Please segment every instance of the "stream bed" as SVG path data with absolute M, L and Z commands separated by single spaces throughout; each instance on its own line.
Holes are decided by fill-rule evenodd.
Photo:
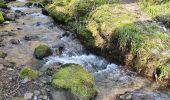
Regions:
M 0 31 L 2 35 L 10 32 L 16 35 L 12 36 L 5 36 L 3 42 L 6 46 L 0 47 L 0 50 L 7 52 L 8 56 L 4 59 L 8 61 L 16 62 L 15 66 L 20 67 L 27 65 L 32 66 L 41 71 L 51 68 L 55 66 L 60 65 L 71 63 L 79 64 L 83 66 L 89 72 L 93 75 L 97 85 L 99 92 L 98 97 L 97 95 L 96 100 L 117 100 L 115 99 L 125 100 L 170 100 L 170 90 L 160 90 L 157 83 L 141 77 L 132 71 L 124 70 L 123 66 L 117 65 L 113 63 L 109 63 L 107 60 L 102 57 L 97 56 L 87 51 L 84 47 L 79 41 L 76 37 L 74 33 L 66 32 L 60 28 L 58 26 L 53 20 L 52 18 L 47 16 L 43 15 L 41 11 L 42 9 L 37 7 L 33 7 L 19 6 L 12 2 L 9 6 L 10 6 L 11 10 L 10 9 L 11 15 L 17 11 L 23 12 L 23 15 L 19 16 L 15 21 L 10 21 L 7 23 L 0 26 Z M 45 44 L 51 47 L 54 52 L 52 56 L 46 58 L 42 61 L 36 60 L 33 56 L 33 52 L 35 47 L 40 44 Z M 11 44 L 9 41 L 12 39 L 16 39 L 20 41 L 19 45 Z M 64 47 L 62 54 L 56 54 L 55 51 L 59 47 Z M 63 100 L 53 96 L 45 100 Z M 30 40 L 26 40 L 25 37 L 29 37 Z M 52 95 L 54 95 L 55 92 L 52 92 Z M 32 99 L 35 100 L 40 100 L 38 99 Z M 3 100 L 8 100 L 7 98 Z

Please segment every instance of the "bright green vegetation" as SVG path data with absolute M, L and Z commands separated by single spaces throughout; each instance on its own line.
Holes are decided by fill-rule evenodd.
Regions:
M 166 66 L 157 68 L 157 72 L 160 72 L 158 73 L 157 73 L 159 78 L 163 78 L 161 79 L 165 78 L 170 77 L 169 73 L 170 75 L 170 66 L 169 68 L 170 64 L 169 66 Z
M 142 7 L 144 10 L 145 11 L 150 15 L 153 17 L 155 17 L 161 15 L 165 15 L 169 13 L 170 13 L 170 9 L 169 11 L 170 7 L 170 1 L 168 0 L 162 0 L 158 2 L 159 1 L 155 2 L 153 1 L 155 0 L 141 0 L 140 3 Z
M 123 6 L 116 4 L 118 5 L 104 5 L 100 7 L 98 7 L 95 11 L 91 12 L 89 17 L 89 21 L 87 25 L 87 29 L 92 33 L 95 38 L 95 45 L 98 47 L 102 47 L 108 44 L 110 40 L 110 36 L 111 37 L 115 29 L 116 28 L 124 25 L 130 23 L 134 23 L 132 22 L 136 21 L 136 15 L 133 13 L 127 12 L 127 10 L 122 7 Z
M 168 53 L 165 56 L 164 53 L 170 50 L 170 36 L 165 33 L 159 31 L 157 24 L 148 21 L 142 22 L 138 21 L 139 19 L 137 14 L 128 10 L 120 4 L 107 4 L 107 0 L 102 1 L 98 0 L 99 1 L 87 0 L 82 1 L 80 0 L 58 0 L 51 4 L 47 8 L 50 14 L 55 20 L 66 24 L 72 27 L 77 33 L 80 39 L 84 44 L 88 48 L 92 49 L 96 52 L 99 53 L 107 58 L 112 61 L 120 61 L 121 63 L 131 67 L 134 70 L 140 73 L 144 74 L 148 76 L 152 76 L 155 69 L 163 66 L 167 66 L 170 57 L 166 56 L 170 54 Z M 155 0 L 141 0 L 140 2 L 143 9 L 150 15 L 154 18 L 161 20 L 168 28 L 170 25 L 169 19 L 170 9 L 170 4 L 169 0 L 164 0 L 160 2 L 155 2 Z
M 3 14 L 0 10 L 0 23 L 4 22 L 4 19 Z
M 95 97 L 93 96 L 97 95 L 97 92 L 94 80 L 90 73 L 87 72 L 82 66 L 74 64 L 68 64 L 63 66 L 62 67 L 62 68 L 53 75 L 52 83 L 55 88 L 63 89 L 67 89 L 71 91 L 72 94 L 78 98 L 78 100 L 90 100 L 88 99 Z
M 37 78 L 39 76 L 39 72 L 35 70 L 34 70 L 30 67 L 25 67 L 20 71 L 19 76 L 19 77 L 23 79 L 27 77 L 27 78 L 31 80 Z
M 52 53 L 51 49 L 47 46 L 45 45 L 39 45 L 39 46 L 35 48 L 34 55 L 37 59 L 43 59 L 43 58 L 51 55 Z
M 170 36 L 164 33 L 159 32 L 155 25 L 148 26 L 150 25 L 145 23 L 144 24 L 140 23 L 136 23 L 136 24 L 127 25 L 117 28 L 112 38 L 114 42 L 110 43 L 112 44 L 112 47 L 116 47 L 118 51 L 116 52 L 121 52 L 119 56 L 124 56 L 125 62 L 126 60 L 125 55 L 127 54 L 131 54 L 132 56 L 130 63 L 130 65 L 134 66 L 132 68 L 139 72 L 140 72 L 149 76 L 152 76 L 152 72 L 155 68 L 166 65 L 170 59 L 170 57 L 164 55 L 164 52 L 170 50 Z M 150 70 L 152 70 L 151 72 L 147 72 Z M 115 41 L 116 39 L 116 43 Z

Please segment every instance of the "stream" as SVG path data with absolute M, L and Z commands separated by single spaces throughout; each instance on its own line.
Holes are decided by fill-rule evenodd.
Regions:
M 71 63 L 79 64 L 83 66 L 89 72 L 93 75 L 97 85 L 99 92 L 98 97 L 97 95 L 96 100 L 117 100 L 115 99 L 125 100 L 170 100 L 170 90 L 158 90 L 159 86 L 157 83 L 141 77 L 132 71 L 124 70 L 123 66 L 117 65 L 113 63 L 109 63 L 105 58 L 97 56 L 89 52 L 85 48 L 79 41 L 76 37 L 74 33 L 67 32 L 66 35 L 65 31 L 58 27 L 58 25 L 54 22 L 52 18 L 47 16 L 43 15 L 41 11 L 43 9 L 36 7 L 27 7 L 22 5 L 18 6 L 18 3 L 10 3 L 11 12 L 20 11 L 25 13 L 21 16 L 15 22 L 11 21 L 7 24 L 0 27 L 0 30 L 13 31 L 16 33 L 15 39 L 20 39 L 20 45 L 13 45 L 7 42 L 13 37 L 8 37 L 5 39 L 6 43 L 5 47 L 1 48 L 1 50 L 6 51 L 9 56 L 5 59 L 10 60 L 17 62 L 16 66 L 30 65 L 36 67 L 40 70 L 45 70 L 48 68 L 53 67 L 59 64 L 61 65 Z M 51 56 L 44 59 L 43 62 L 35 60 L 32 56 L 32 53 L 35 47 L 40 44 L 46 44 L 52 48 L 54 52 L 59 47 L 63 47 L 64 49 L 60 55 L 55 53 Z M 29 41 L 25 41 L 22 37 L 29 36 L 33 38 Z M 55 100 L 61 100 L 58 98 L 52 98 Z M 18 30 L 19 27 L 22 30 Z M 39 67 L 42 65 L 44 67 Z

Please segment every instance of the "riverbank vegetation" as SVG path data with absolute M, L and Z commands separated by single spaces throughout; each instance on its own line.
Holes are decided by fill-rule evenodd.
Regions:
M 101 55 L 105 56 L 107 58 L 112 61 L 118 61 L 134 70 L 147 76 L 152 77 L 154 73 L 155 69 L 163 68 L 161 66 L 167 67 L 164 69 L 168 69 L 170 59 L 169 55 L 170 45 L 170 36 L 166 33 L 160 30 L 158 24 L 151 21 L 141 21 L 138 14 L 132 11 L 130 11 L 125 7 L 117 3 L 118 1 L 107 2 L 109 0 L 104 0 L 99 2 L 98 0 L 94 1 L 88 0 L 58 0 L 53 2 L 53 3 L 46 6 L 47 11 L 48 11 L 50 16 L 51 16 L 58 22 L 63 23 L 72 27 L 72 29 L 76 31 L 80 39 L 84 45 L 88 48 L 93 51 L 93 50 Z M 156 2 L 145 0 L 141 0 L 139 3 L 142 9 L 151 16 L 155 19 L 155 18 L 161 20 L 169 28 L 169 15 L 169 7 L 170 2 L 165 0 L 161 2 Z M 169 71 L 166 72 L 169 74 Z
M 4 22 L 4 19 L 3 14 L 0 10 L 0 23 Z

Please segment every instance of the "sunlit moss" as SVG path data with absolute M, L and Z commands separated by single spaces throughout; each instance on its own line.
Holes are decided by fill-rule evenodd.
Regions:
M 4 22 L 4 19 L 3 14 L 0 10 L 0 23 Z
M 34 70 L 30 67 L 26 67 L 28 66 L 24 67 L 20 72 L 19 75 L 20 79 L 21 77 L 22 79 L 27 77 L 28 78 L 31 80 L 37 78 L 39 76 L 39 72 L 35 70 Z
M 105 44 L 109 42 L 109 40 L 115 29 L 116 28 L 124 25 L 130 23 L 134 23 L 132 22 L 136 21 L 136 15 L 133 13 L 127 11 L 123 6 L 119 5 L 104 5 L 100 7 L 99 7 L 93 12 L 91 12 L 89 17 L 89 21 L 87 25 L 87 29 L 92 33 L 93 33 L 93 36 L 96 37 L 96 46 L 101 47 L 105 45 Z
M 82 66 L 74 64 L 69 64 L 62 66 L 62 68 L 53 75 L 53 78 L 52 83 L 54 87 L 64 89 L 70 89 L 72 94 L 73 94 L 80 100 L 89 100 L 89 99 L 94 97 L 97 93 L 97 92 L 94 80 L 90 73 L 88 73 L 85 69 L 84 70 Z

